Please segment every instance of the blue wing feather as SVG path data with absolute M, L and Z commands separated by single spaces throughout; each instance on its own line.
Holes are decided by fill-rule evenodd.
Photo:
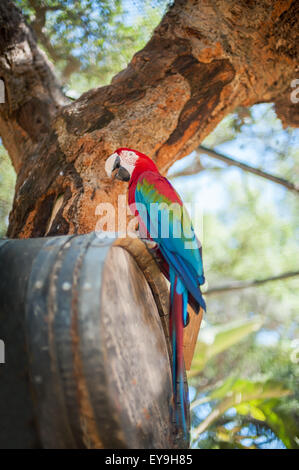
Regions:
M 169 210 L 173 202 L 162 194 L 157 188 L 155 183 L 158 181 L 161 186 L 161 179 L 168 185 L 167 188 L 169 194 L 169 186 L 173 191 L 173 199 L 177 198 L 180 201 L 179 197 L 166 178 L 153 172 L 145 172 L 138 182 L 135 193 L 135 201 L 145 207 L 146 211 L 140 211 L 140 215 L 146 225 L 150 230 L 151 238 L 158 243 L 162 253 L 169 265 L 171 265 L 183 282 L 188 290 L 198 302 L 205 311 L 206 306 L 200 290 L 199 286 L 205 282 L 203 268 L 201 248 L 186 210 L 183 206 L 180 206 L 181 211 L 179 216 L 175 213 L 171 216 Z M 163 204 L 158 217 L 150 217 L 151 213 L 151 203 Z M 169 237 L 163 237 L 163 222 L 168 223 L 169 233 Z M 174 236 L 181 231 L 181 237 Z M 183 217 L 184 219 L 184 228 L 183 225 Z

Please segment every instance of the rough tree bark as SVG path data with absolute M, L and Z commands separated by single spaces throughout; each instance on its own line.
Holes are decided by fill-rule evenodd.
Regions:
M 173 162 L 194 150 L 225 115 L 238 106 L 248 106 L 260 102 L 275 102 L 278 115 L 285 125 L 299 125 L 298 107 L 290 101 L 291 82 L 296 76 L 296 33 L 298 29 L 299 5 L 295 0 L 237 0 L 176 0 L 159 25 L 145 48 L 136 54 L 127 68 L 117 75 L 108 86 L 90 90 L 73 103 L 67 103 L 49 63 L 37 46 L 32 33 L 24 21 L 21 14 L 10 0 L 2 0 L 0 4 L 0 78 L 5 82 L 6 102 L 0 106 L 0 134 L 17 172 L 16 193 L 8 233 L 9 237 L 30 237 L 71 233 L 84 233 L 95 229 L 97 218 L 95 209 L 99 202 L 116 202 L 118 193 L 126 191 L 122 183 L 109 181 L 105 178 L 104 161 L 111 152 L 121 146 L 139 149 L 155 160 L 161 171 L 165 173 Z

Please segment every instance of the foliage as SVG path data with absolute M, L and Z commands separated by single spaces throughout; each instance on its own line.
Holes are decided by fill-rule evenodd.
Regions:
M 5 236 L 8 224 L 8 216 L 12 203 L 14 194 L 15 178 L 15 173 L 11 164 L 8 155 L 4 149 L 0 144 L 0 238 Z
M 16 0 L 17 5 L 22 9 L 27 21 L 33 29 L 37 37 L 39 44 L 45 51 L 59 73 L 67 91 L 75 96 L 93 87 L 107 84 L 114 75 L 124 68 L 131 59 L 134 53 L 141 49 L 148 40 L 154 28 L 159 22 L 163 13 L 169 2 L 165 0 L 144 1 L 138 0 L 133 1 L 134 9 L 128 1 L 114 0 L 86 0 L 82 1 L 58 0 Z
M 261 327 L 260 319 L 254 319 L 241 322 L 237 326 L 236 322 L 223 326 L 203 328 L 200 333 L 197 348 L 197 353 L 192 368 L 189 381 L 197 390 L 192 405 L 193 428 L 192 433 L 194 447 L 227 448 L 256 448 L 268 446 L 272 443 L 276 446 L 295 448 L 299 447 L 297 436 L 298 430 L 294 406 L 285 406 L 290 400 L 289 396 L 295 394 L 296 382 L 295 376 L 299 371 L 295 363 L 290 362 L 289 357 L 282 360 L 283 356 L 282 350 L 274 357 L 280 361 L 280 373 L 276 370 L 267 369 L 269 365 L 269 358 L 263 347 L 259 352 L 265 357 L 259 357 L 259 365 L 264 362 L 265 370 L 255 376 L 248 372 L 246 364 L 253 356 L 247 348 L 248 357 L 242 360 L 242 379 L 235 368 L 231 370 L 231 363 L 226 356 L 226 361 L 219 361 L 222 365 L 208 363 L 209 372 L 206 376 L 204 372 L 207 362 L 198 361 L 197 357 L 204 353 L 205 358 L 214 359 L 217 352 L 224 351 L 243 340 L 246 336 Z M 254 349 L 255 356 L 259 348 L 255 344 Z M 287 353 L 291 353 L 291 347 L 289 343 Z M 282 375 L 282 369 L 285 375 L 284 379 Z M 198 374 L 203 372 L 198 380 Z
M 197 343 L 192 365 L 193 367 L 191 373 L 189 374 L 190 378 L 199 374 L 206 365 L 209 360 L 218 354 L 239 342 L 250 333 L 259 330 L 263 322 L 261 318 L 256 317 L 248 320 L 237 320 L 225 325 L 206 327 L 202 329 L 199 340 Z

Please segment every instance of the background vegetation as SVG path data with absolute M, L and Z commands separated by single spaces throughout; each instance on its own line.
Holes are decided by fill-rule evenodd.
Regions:
M 298 273 L 298 192 L 288 190 L 285 186 L 222 162 L 208 155 L 201 148 L 170 168 L 169 176 L 185 201 L 192 201 L 203 216 L 199 229 L 203 242 L 205 270 L 207 279 L 207 313 L 204 319 L 189 380 L 192 405 L 192 446 L 199 448 L 299 448 L 298 364 L 299 360 L 299 340 L 297 323 L 299 278 L 294 275 L 270 282 L 269 278 L 285 273 Z M 65 92 L 74 99 L 89 88 L 109 83 L 110 79 L 125 66 L 135 52 L 142 48 L 167 7 L 167 1 L 85 0 L 78 1 L 60 0 L 16 0 L 35 32 L 40 44 L 59 73 Z M 213 133 L 203 142 L 204 146 L 294 183 L 298 180 L 298 130 L 283 129 L 271 104 L 261 104 L 248 109 L 239 109 L 224 119 Z M 14 189 L 15 175 L 4 148 L 0 145 L 0 234 L 5 235 Z M 232 290 L 236 281 L 248 281 L 266 279 L 263 285 Z M 212 287 L 225 285 L 221 292 L 211 292 Z

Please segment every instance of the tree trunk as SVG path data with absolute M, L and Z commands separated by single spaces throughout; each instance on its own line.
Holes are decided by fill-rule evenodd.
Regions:
M 159 25 L 145 48 L 136 54 L 127 68 L 114 77 L 110 85 L 89 91 L 72 103 L 68 103 L 62 93 L 51 66 L 44 55 L 37 47 L 31 31 L 25 23 L 20 13 L 10 0 L 2 0 L 0 7 L 0 78 L 5 82 L 6 102 L 0 105 L 0 134 L 17 172 L 16 193 L 8 233 L 9 237 L 32 237 L 58 234 L 85 233 L 95 229 L 97 220 L 96 207 L 101 202 L 110 202 L 116 206 L 118 194 L 127 191 L 123 183 L 106 180 L 104 168 L 105 159 L 118 147 L 132 147 L 153 157 L 163 174 L 177 160 L 190 153 L 215 127 L 224 116 L 239 106 L 248 106 L 261 102 L 274 102 L 279 116 L 285 125 L 299 125 L 298 107 L 291 99 L 291 83 L 296 77 L 296 32 L 298 28 L 299 2 L 288 0 L 235 1 L 227 0 L 176 0 Z

